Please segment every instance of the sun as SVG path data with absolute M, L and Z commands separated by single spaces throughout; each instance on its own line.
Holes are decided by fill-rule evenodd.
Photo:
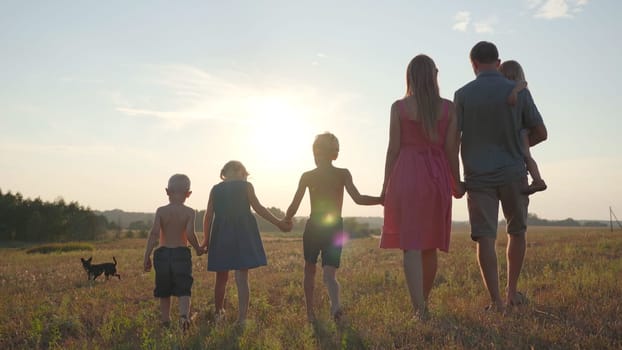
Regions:
M 311 145 L 314 135 L 314 131 L 309 121 L 309 108 L 290 96 L 269 95 L 256 98 L 251 104 L 252 108 L 251 113 L 252 117 L 249 125 L 251 135 L 250 139 L 255 157 L 260 157 L 268 162 L 283 161 L 289 164 L 298 162 L 302 159 L 307 159 L 311 151 Z

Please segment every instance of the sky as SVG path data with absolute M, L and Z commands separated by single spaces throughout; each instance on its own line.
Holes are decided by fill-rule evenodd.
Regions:
M 229 159 L 244 162 L 261 204 L 287 209 L 302 173 L 314 167 L 311 146 L 316 134 L 329 130 L 339 138 L 341 149 L 335 166 L 349 168 L 360 193 L 378 195 L 382 185 L 388 136 L 390 105 L 405 94 L 405 69 L 411 58 L 422 52 L 435 59 L 442 97 L 453 99 L 453 92 L 474 78 L 468 57 L 471 47 L 481 39 L 496 43 L 502 60 L 514 59 L 522 63 L 531 92 L 549 130 L 549 139 L 531 150 L 550 189 L 532 196 L 529 211 L 547 219 L 609 219 L 609 206 L 622 218 L 622 166 L 618 88 L 622 77 L 622 47 L 620 43 L 622 2 L 613 0 L 401 1 L 102 1 L 0 1 L 0 191 L 21 192 L 25 197 L 78 202 L 93 209 L 151 212 L 168 201 L 164 189 L 171 174 L 185 172 L 192 180 L 192 194 L 186 204 L 199 210 L 205 208 L 211 187 L 219 182 L 220 169 Z M 382 216 L 382 206 L 360 207 L 345 199 L 343 216 Z M 453 200 L 453 220 L 467 220 L 466 199 Z M 308 196 L 296 215 L 309 215 Z

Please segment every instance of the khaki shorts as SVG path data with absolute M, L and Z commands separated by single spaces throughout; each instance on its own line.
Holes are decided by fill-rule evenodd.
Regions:
M 471 237 L 475 242 L 481 237 L 489 237 L 496 238 L 497 233 L 498 221 L 499 201 L 501 204 L 503 213 L 507 223 L 506 230 L 508 234 L 515 235 L 524 235 L 527 229 L 527 215 L 528 211 L 529 197 L 521 192 L 524 187 L 527 186 L 527 176 L 510 183 L 494 187 L 470 189 L 467 192 L 467 198 L 469 217 L 471 228 Z

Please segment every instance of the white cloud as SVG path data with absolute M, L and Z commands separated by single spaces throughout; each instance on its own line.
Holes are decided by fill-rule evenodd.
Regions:
M 240 72 L 230 71 L 209 72 L 189 65 L 151 65 L 143 68 L 144 72 L 139 72 L 139 76 L 130 79 L 145 81 L 152 90 L 128 93 L 114 96 L 115 110 L 128 116 L 154 119 L 160 121 L 165 128 L 179 129 L 191 123 L 213 120 L 247 127 L 251 124 L 258 122 L 257 115 L 275 113 L 289 113 L 292 118 L 309 119 L 308 115 L 333 115 L 333 105 L 325 103 L 325 92 L 312 87 L 285 82 L 281 83 L 276 77 L 249 76 Z M 356 97 L 346 92 L 340 91 L 332 94 L 335 104 L 341 106 Z
M 492 17 L 485 20 L 474 22 L 474 28 L 476 33 L 491 33 L 495 32 L 493 26 L 497 23 L 497 19 L 496 17 Z
M 584 7 L 588 4 L 589 0 L 548 0 L 544 1 L 540 0 L 528 0 L 527 5 L 529 9 L 535 10 L 534 17 L 548 19 L 569 18 L 573 17 L 572 13 L 577 13 L 582 11 Z
M 464 32 L 466 31 L 471 19 L 471 16 L 470 12 L 466 11 L 459 11 L 454 17 L 455 22 L 451 29 Z

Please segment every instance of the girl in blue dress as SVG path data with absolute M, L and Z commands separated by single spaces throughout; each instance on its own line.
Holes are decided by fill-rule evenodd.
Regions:
M 244 324 L 249 306 L 250 292 L 248 281 L 248 270 L 254 268 L 266 265 L 267 261 L 256 220 L 251 212 L 250 207 L 259 215 L 282 230 L 287 229 L 282 222 L 261 205 L 256 196 L 252 184 L 246 181 L 249 174 L 243 164 L 238 161 L 228 161 L 221 171 L 220 177 L 223 181 L 213 187 L 210 194 L 204 219 L 204 239 L 202 246 L 208 253 L 208 271 L 216 272 L 215 296 L 216 318 L 221 318 L 224 314 L 224 301 L 226 286 L 230 270 L 235 270 L 235 278 L 238 292 L 239 306 L 238 323 Z

